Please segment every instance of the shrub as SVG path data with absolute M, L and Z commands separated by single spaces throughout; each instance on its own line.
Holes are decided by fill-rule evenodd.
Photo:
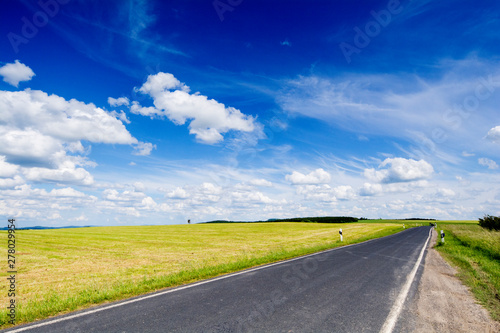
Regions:
M 500 230 L 500 217 L 491 216 L 489 215 L 485 215 L 484 218 L 479 218 L 479 225 L 484 228 L 491 230 Z

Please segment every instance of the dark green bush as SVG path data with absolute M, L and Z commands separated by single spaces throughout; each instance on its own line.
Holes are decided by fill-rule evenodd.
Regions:
M 479 218 L 479 225 L 484 228 L 491 230 L 500 230 L 500 217 L 486 215 L 482 218 Z

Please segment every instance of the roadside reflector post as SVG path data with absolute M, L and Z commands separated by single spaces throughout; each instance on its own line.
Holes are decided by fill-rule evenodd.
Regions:
M 341 227 L 339 231 L 340 236 L 340 240 L 342 243 L 343 240 L 343 236 Z
M 403 229 L 405 229 L 405 224 L 403 222 Z
M 444 240 L 445 234 L 443 230 L 441 230 L 441 231 L 441 242 L 443 243 L 446 241 Z

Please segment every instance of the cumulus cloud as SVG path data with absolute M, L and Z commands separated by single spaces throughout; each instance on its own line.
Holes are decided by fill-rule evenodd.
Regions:
M 0 188 L 13 188 L 19 185 L 21 185 L 25 183 L 25 181 L 21 176 L 17 175 L 12 178 L 0 178 Z
M 429 178 L 434 172 L 432 165 L 424 160 L 417 161 L 412 159 L 396 158 L 388 158 L 379 165 L 379 169 L 381 168 L 388 167 L 380 170 L 370 169 L 365 169 L 364 174 L 370 180 L 381 183 L 388 183 L 407 182 L 425 179 Z
M 166 194 L 166 198 L 167 197 L 171 199 L 182 200 L 182 205 L 197 206 L 205 205 L 215 203 L 220 201 L 221 197 L 224 192 L 223 188 L 210 182 L 205 182 L 198 186 L 192 186 L 178 187 L 171 191 Z
M 134 113 L 152 117 L 155 116 L 164 116 L 177 125 L 183 125 L 190 119 L 189 126 L 190 134 L 194 134 L 197 140 L 206 144 L 214 144 L 223 141 L 223 134 L 232 130 L 246 132 L 251 132 L 257 129 L 254 117 L 243 114 L 240 110 L 231 107 L 227 107 L 223 104 L 198 93 L 191 94 L 189 87 L 175 78 L 172 74 L 161 72 L 155 75 L 150 75 L 145 83 L 137 91 L 149 95 L 154 100 L 154 107 L 143 107 L 137 102 L 133 102 L 130 110 Z
M 313 171 L 306 175 L 296 171 L 293 171 L 292 174 L 286 175 L 285 179 L 290 182 L 294 185 L 307 185 L 322 184 L 330 182 L 331 178 L 330 174 L 323 169 L 320 168 Z
M 8 83 L 16 87 L 18 87 L 19 82 L 24 81 L 29 81 L 35 74 L 31 68 L 19 62 L 20 61 L 16 59 L 14 63 L 9 63 L 1 67 L 0 68 L 0 74 L 3 78 L 3 81 Z
M 65 183 L 86 185 L 90 185 L 94 183 L 94 178 L 88 171 L 83 168 L 78 168 L 75 164 L 70 161 L 65 161 L 55 169 L 43 168 L 38 167 L 26 168 L 23 172 L 26 179 L 36 182 L 42 182 Z
M 57 188 L 48 191 L 44 189 L 37 188 L 33 188 L 32 185 L 22 184 L 12 189 L 0 190 L 0 215 L 5 214 L 9 216 L 36 219 L 36 223 L 47 219 L 51 216 L 60 215 L 60 210 L 74 211 L 76 216 L 78 207 L 92 207 L 96 204 L 97 198 L 79 191 L 71 187 Z
M 26 89 L 25 91 L 10 92 L 6 91 L 0 91 L 0 153 L 2 163 L 9 163 L 17 166 L 16 172 L 23 175 L 28 180 L 38 182 L 50 182 L 89 185 L 93 183 L 93 178 L 84 167 L 96 165 L 87 160 L 86 154 L 91 150 L 83 146 L 82 141 L 97 143 L 136 145 L 136 152 L 141 155 L 149 154 L 154 147 L 150 144 L 140 142 L 131 135 L 125 127 L 122 121 L 116 117 L 116 112 L 108 112 L 91 104 L 87 104 L 74 99 L 68 100 L 56 95 L 49 95 L 42 91 Z M 10 171 L 12 177 L 13 167 L 4 169 Z
M 19 167 L 16 165 L 8 163 L 5 160 L 5 156 L 0 156 L 0 178 L 9 178 L 15 176 L 18 172 Z
M 500 126 L 497 126 L 489 130 L 486 137 L 491 141 L 495 143 L 500 143 Z
M 189 197 L 190 196 L 188 192 L 184 189 L 180 187 L 178 187 L 172 191 L 168 193 L 167 192 L 167 197 L 174 199 L 185 199 Z
M 480 158 L 479 157 L 478 162 L 480 165 L 488 167 L 488 169 L 490 169 L 495 170 L 493 169 L 498 169 L 499 166 L 498 165 L 496 162 L 490 159 L 486 158 Z
M 362 196 L 374 196 L 383 193 L 383 189 L 381 184 L 378 184 L 364 183 L 363 187 L 359 190 L 359 194 Z
M 134 150 L 133 154 L 135 155 L 142 156 L 146 156 L 150 155 L 152 150 L 155 149 L 156 149 L 156 145 L 151 144 L 151 143 L 140 142 L 134 146 Z
M 144 193 L 140 192 L 126 190 L 122 192 L 121 193 L 114 189 L 107 189 L 102 192 L 102 198 L 106 200 L 113 201 L 117 201 L 126 202 L 142 200 L 146 196 Z
M 130 103 L 129 99 L 126 97 L 120 97 L 116 99 L 111 97 L 108 97 L 108 103 L 111 107 L 124 106 L 128 106 Z
M 56 95 L 49 95 L 42 91 L 26 89 L 28 90 L 15 92 L 0 91 L 0 109 L 9 111 L 0 113 L 0 123 L 22 130 L 35 129 L 41 134 L 70 142 L 82 140 L 93 142 L 113 144 L 132 144 L 137 142 L 126 129 L 122 122 L 114 117 L 104 110 L 97 107 L 92 103 L 88 104 L 72 99 L 68 101 Z
M 231 195 L 234 202 L 245 203 L 256 203 L 271 204 L 277 202 L 261 192 L 257 191 L 252 191 L 250 192 L 233 192 Z
M 199 191 L 203 194 L 210 195 L 217 195 L 221 194 L 223 190 L 222 187 L 215 185 L 212 183 L 205 182 L 199 187 Z
M 333 195 L 338 199 L 341 200 L 346 200 L 351 199 L 355 197 L 355 192 L 351 186 L 349 185 L 343 185 L 335 187 L 332 190 Z

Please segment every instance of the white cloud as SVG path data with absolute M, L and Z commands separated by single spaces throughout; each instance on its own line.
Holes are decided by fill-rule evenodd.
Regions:
M 383 183 L 391 183 L 415 181 L 428 178 L 433 174 L 434 170 L 432 166 L 424 160 L 417 161 L 412 159 L 396 158 L 388 158 L 379 165 L 379 168 L 383 168 L 389 166 L 388 168 L 380 170 L 370 169 L 365 169 L 364 176 L 373 181 Z
M 137 192 L 144 192 L 146 190 L 146 186 L 141 182 L 136 182 L 132 185 L 134 186 L 134 190 Z
M 189 197 L 190 196 L 188 192 L 185 189 L 178 187 L 177 188 L 167 194 L 167 197 L 175 199 L 185 199 Z
M 164 92 L 169 90 L 180 89 L 181 91 L 188 92 L 190 91 L 189 87 L 179 81 L 173 74 L 169 73 L 160 72 L 155 75 L 149 75 L 146 82 L 142 86 L 139 90 L 141 92 L 153 96 L 160 95 Z
M 154 210 L 157 208 L 158 204 L 152 198 L 148 196 L 148 197 L 143 198 L 140 204 L 135 205 L 138 209 L 147 210 Z
M 85 169 L 76 167 L 74 163 L 68 160 L 59 165 L 57 169 L 42 168 L 38 167 L 27 168 L 23 169 L 23 173 L 27 180 L 38 182 L 44 182 L 65 183 L 86 185 L 90 185 L 94 183 L 94 177 Z
M 372 196 L 381 194 L 383 191 L 382 185 L 380 184 L 378 184 L 364 183 L 363 187 L 360 189 L 359 194 L 362 196 Z
M 4 126 L 0 126 L 0 141 L 3 143 L 0 146 L 0 153 L 8 157 L 8 160 L 24 165 L 31 165 L 36 164 L 41 165 L 53 164 L 60 154 L 64 152 L 62 141 L 43 134 L 36 130 L 29 128 L 22 130 Z
M 76 222 L 83 221 L 88 221 L 88 218 L 84 215 L 86 214 L 83 214 L 79 216 L 74 218 L 70 219 L 70 221 L 78 221 Z
M 119 112 L 115 111 L 111 111 L 109 114 L 114 117 L 118 119 L 127 124 L 130 124 L 131 122 L 128 118 L 126 114 L 122 111 Z
M 264 179 L 254 179 L 250 181 L 250 184 L 256 186 L 271 187 L 273 186 L 272 182 L 269 181 Z
M 140 142 L 129 133 L 122 122 L 116 116 L 123 118 L 114 111 L 108 112 L 91 104 L 82 103 L 74 99 L 68 100 L 56 95 L 50 95 L 41 91 L 28 89 L 16 92 L 0 91 L 0 153 L 2 163 L 9 163 L 10 167 L 2 167 L 2 172 L 10 171 L 11 177 L 15 166 L 17 174 L 22 174 L 27 180 L 37 182 L 49 182 L 88 185 L 93 183 L 93 176 L 83 167 L 97 165 L 87 159 L 86 155 L 90 152 L 90 147 L 84 148 L 82 141 L 112 144 L 135 144 L 138 154 L 147 154 L 155 146 Z M 21 182 L 18 178 L 4 183 L 14 184 Z
M 352 199 L 355 197 L 355 193 L 353 189 L 350 185 L 341 185 L 343 186 L 338 186 L 333 188 L 332 192 L 337 199 L 344 200 Z
M 161 110 L 159 110 L 154 107 L 144 107 L 140 105 L 138 101 L 133 101 L 131 106 L 130 107 L 130 111 L 135 114 L 146 116 L 148 116 L 153 119 L 156 116 L 161 116 L 162 114 Z
M 339 200 L 346 200 L 353 199 L 356 195 L 354 189 L 349 185 L 344 185 L 338 186 L 333 188 L 327 184 L 322 184 L 320 185 L 299 185 L 297 188 L 297 194 L 302 195 L 309 200 L 315 200 L 325 202 L 333 202 Z
M 165 116 L 170 120 L 177 125 L 184 125 L 186 121 L 190 120 L 189 126 L 190 134 L 194 134 L 200 143 L 213 144 L 223 141 L 223 134 L 231 130 L 246 132 L 251 132 L 257 129 L 254 117 L 242 114 L 240 110 L 230 107 L 226 107 L 225 105 L 198 93 L 190 94 L 189 87 L 182 83 L 171 74 L 161 72 L 155 75 L 150 75 L 147 80 L 138 91 L 148 95 L 153 98 L 155 107 L 141 107 L 138 102 L 133 102 L 131 112 L 147 116 Z
M 18 172 L 19 167 L 16 165 L 8 163 L 5 160 L 5 156 L 0 156 L 0 178 L 9 178 L 15 176 Z
M 25 183 L 25 180 L 21 177 L 18 175 L 17 175 L 12 178 L 0 178 L 0 188 L 13 188 L 16 186 L 21 185 Z
M 116 99 L 111 97 L 108 97 L 108 104 L 113 107 L 122 106 L 128 106 L 130 103 L 129 99 L 126 97 L 120 97 Z
M 256 203 L 271 204 L 276 202 L 276 201 L 265 195 L 261 192 L 257 191 L 252 191 L 250 192 L 234 192 L 231 194 L 232 198 L 235 202 L 246 203 Z
M 59 188 L 55 188 L 48 192 L 44 189 L 37 188 L 33 188 L 32 185 L 24 184 L 15 187 L 14 189 L 0 190 L 0 214 L 6 214 L 10 216 L 21 217 L 22 221 L 26 219 L 36 219 L 36 224 L 48 219 L 53 216 L 61 216 L 61 211 L 74 212 L 74 217 L 82 214 L 79 208 L 84 207 L 87 212 L 92 210 L 97 200 L 95 196 L 90 196 L 71 187 Z
M 440 197 L 452 197 L 456 196 L 456 192 L 451 189 L 447 188 L 440 188 L 436 190 L 436 195 Z
M 489 170 L 490 169 L 498 169 L 499 166 L 498 165 L 496 162 L 490 159 L 486 158 L 479 158 L 478 161 L 479 164 L 483 166 L 487 166 Z
M 199 191 L 203 194 L 210 195 L 218 195 L 222 193 L 222 187 L 215 185 L 212 183 L 205 182 L 199 187 Z
M 83 140 L 99 143 L 118 144 L 132 144 L 137 142 L 126 129 L 122 122 L 114 117 L 104 110 L 92 104 L 86 104 L 73 99 L 68 101 L 61 97 L 40 91 L 26 89 L 28 90 L 15 92 L 0 91 L 0 110 L 6 111 L 0 113 L 0 122 L 11 128 L 15 128 L 19 130 L 33 130 L 56 139 L 72 142 Z
M 500 143 L 500 126 L 496 126 L 488 131 L 487 135 L 487 139 L 495 143 Z
M 102 192 L 102 195 L 103 199 L 111 201 L 125 202 L 142 201 L 142 199 L 147 196 L 144 193 L 140 192 L 126 190 L 122 192 L 121 193 L 114 189 L 107 189 Z
M 476 155 L 474 153 L 470 153 L 466 151 L 463 151 L 462 154 L 462 156 L 467 157 L 471 157 Z
M 48 194 L 49 196 L 64 197 L 85 197 L 86 195 L 82 192 L 76 190 L 70 187 L 65 187 L 67 188 L 55 189 L 51 190 Z
M 151 151 L 154 149 L 156 149 L 156 145 L 150 144 L 152 143 L 139 142 L 138 144 L 134 145 L 134 150 L 133 154 L 135 155 L 142 156 L 146 156 L 150 155 Z
M 294 185 L 307 185 L 322 184 L 330 182 L 331 178 L 330 174 L 323 169 L 320 168 L 313 171 L 306 175 L 296 171 L 293 171 L 291 175 L 286 175 L 285 179 L 290 182 Z
M 24 81 L 29 81 L 35 74 L 31 69 L 31 68 L 19 62 L 20 61 L 16 59 L 14 63 L 9 63 L 1 67 L 0 68 L 0 76 L 2 76 L 4 81 L 16 87 L 18 87 L 19 82 Z
M 63 217 L 58 213 L 53 213 L 49 215 L 48 214 L 47 219 L 52 220 L 60 219 Z

